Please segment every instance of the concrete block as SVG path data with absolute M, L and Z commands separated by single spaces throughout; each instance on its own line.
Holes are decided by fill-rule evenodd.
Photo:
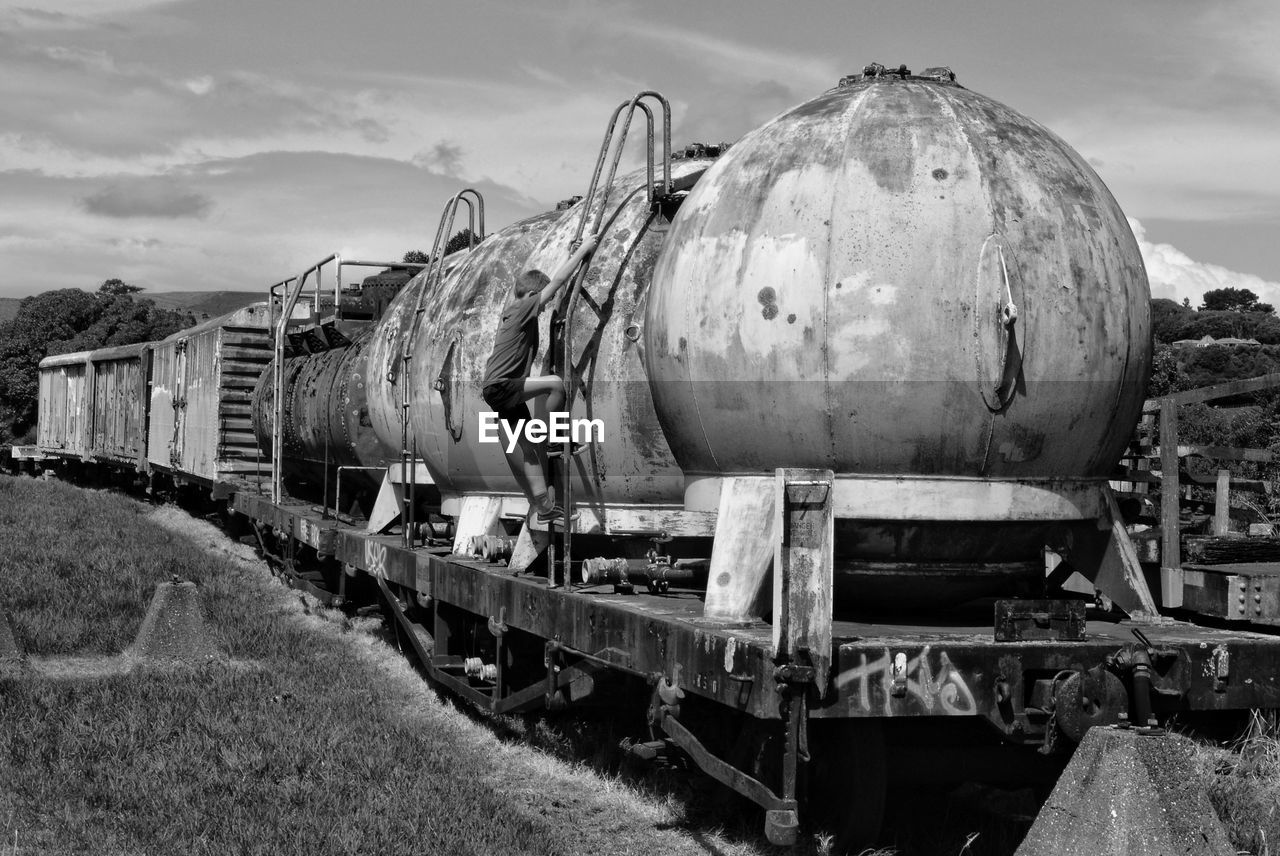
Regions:
M 221 657 L 205 623 L 199 601 L 199 589 L 192 582 L 168 582 L 159 584 L 135 641 L 127 653 L 135 659 L 165 662 L 184 662 L 197 663 Z
M 1235 854 L 1225 832 L 1212 807 L 1196 773 L 1189 739 L 1169 734 L 1145 735 L 1131 729 L 1094 727 L 1087 732 L 1015 856 L 1224 856 Z

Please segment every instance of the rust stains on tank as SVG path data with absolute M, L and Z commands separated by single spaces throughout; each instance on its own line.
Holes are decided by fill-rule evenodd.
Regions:
M 904 116 L 904 121 L 885 124 L 860 123 L 850 138 L 850 145 L 878 185 L 889 192 L 897 194 L 905 192 L 911 185 L 915 171 L 916 151 L 915 126 Z M 877 101 L 867 104 L 866 109 L 880 109 L 898 113 L 906 113 L 905 105 L 895 100 L 883 105 Z
M 748 135 L 695 186 L 674 221 L 655 274 L 647 308 L 645 357 L 663 426 L 686 473 L 752 473 L 757 466 L 831 467 L 838 472 L 912 473 L 1033 477 L 1105 475 L 1127 438 L 1141 402 L 1116 404 L 1118 387 L 1139 388 L 1148 369 L 1149 297 L 1135 242 L 1117 205 L 1086 163 L 1044 128 L 996 102 L 959 87 L 910 80 L 860 83 L 827 93 Z M 1019 310 L 1016 337 L 1024 380 L 1010 409 L 994 420 L 983 397 L 999 382 L 1009 350 L 996 314 L 1012 296 Z M 834 415 L 858 410 L 857 421 Z M 786 314 L 777 305 L 785 285 Z
M 773 320 L 778 314 L 778 309 L 776 301 L 776 291 L 771 287 L 766 286 L 759 291 L 757 295 L 757 301 L 762 305 L 762 316 L 767 320 Z

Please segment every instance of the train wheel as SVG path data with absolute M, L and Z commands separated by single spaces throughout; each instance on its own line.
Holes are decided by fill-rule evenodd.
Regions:
M 809 721 L 808 803 L 811 825 L 818 833 L 833 836 L 832 854 L 855 854 L 874 845 L 880 833 L 885 811 L 887 782 L 887 755 L 883 730 L 880 722 L 874 721 Z

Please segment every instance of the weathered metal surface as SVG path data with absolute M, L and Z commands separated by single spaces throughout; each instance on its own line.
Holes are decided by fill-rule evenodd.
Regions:
M 329 466 L 331 483 L 335 480 L 334 469 L 339 466 L 384 466 L 398 458 L 399 448 L 382 445 L 372 427 L 366 394 L 367 348 L 375 331 L 371 323 L 345 322 L 340 325 L 351 344 L 318 353 L 290 358 L 285 361 L 285 419 L 284 426 L 285 474 L 323 482 L 325 463 Z M 274 372 L 265 369 L 254 392 L 252 408 L 255 434 L 259 447 L 269 454 L 273 418 Z
M 828 470 L 781 469 L 777 471 L 774 506 L 777 519 L 773 579 L 772 642 L 779 660 L 812 668 L 819 697 L 826 693 L 831 663 L 833 600 L 833 473 Z
M 1107 475 L 1132 431 L 1150 364 L 1149 291 L 1138 248 L 1122 213 L 1096 174 L 1060 139 L 1005 106 L 943 80 L 877 78 L 832 90 L 750 133 L 706 173 L 677 214 L 655 273 L 646 319 L 646 359 L 659 416 L 678 461 L 689 476 L 754 473 L 779 467 L 818 467 L 853 473 L 1020 477 Z
M 549 589 L 543 577 L 515 576 L 506 567 L 450 557 L 445 550 L 409 550 L 395 536 L 368 536 L 351 527 L 324 520 L 305 505 L 274 509 L 266 498 L 245 493 L 235 496 L 236 508 L 322 548 L 332 543 L 333 556 L 349 566 L 462 609 L 480 619 L 503 615 L 506 625 L 607 660 L 628 671 L 664 676 L 685 691 L 763 718 L 779 718 L 779 705 L 770 625 L 758 619 L 737 622 L 702 618 L 699 593 L 617 595 L 598 590 Z M 837 620 L 833 623 L 831 690 L 809 715 L 821 718 L 865 718 L 958 715 L 983 717 L 1012 740 L 1039 741 L 1044 727 L 1027 708 L 1034 680 L 1103 667 L 1121 651 L 1136 646 L 1132 623 L 1088 622 L 1082 640 L 995 641 L 991 625 L 868 623 Z M 1233 710 L 1280 706 L 1280 638 L 1171 622 L 1142 628 L 1153 648 L 1151 675 L 1165 714 L 1176 710 Z
M 1197 614 L 1231 621 L 1246 622 L 1269 626 L 1280 626 L 1280 564 L 1272 562 L 1244 562 L 1232 564 L 1212 565 L 1189 564 L 1180 569 L 1183 608 Z
M 1080 641 L 1084 639 L 1086 604 L 1080 600 L 1042 599 L 1000 600 L 995 602 L 994 637 L 996 642 L 1013 642 L 1035 639 L 1046 639 Z
M 325 556 L 335 555 L 338 536 L 336 521 L 321 518 L 313 512 L 311 505 L 273 505 L 265 494 L 241 492 L 236 495 L 236 509 L 253 520 L 284 533 Z
M 415 317 L 419 294 L 428 284 L 429 269 L 421 271 L 403 287 L 385 311 L 372 334 L 365 356 L 365 390 L 368 418 L 380 447 L 394 449 L 398 457 L 402 447 L 404 384 L 409 384 L 409 398 L 413 408 L 421 408 L 436 392 L 431 388 L 440 371 L 438 365 L 433 371 L 428 365 L 421 373 L 410 369 L 407 378 L 402 354 L 405 338 L 412 335 L 412 329 L 438 313 L 452 311 L 459 313 L 483 312 L 483 307 L 450 304 L 447 296 L 449 285 L 460 270 L 474 264 L 492 264 L 510 254 L 522 259 L 532 239 L 527 234 L 550 216 L 544 215 L 514 224 L 491 236 L 468 252 L 457 252 L 447 257 L 443 283 L 439 294 L 423 295 L 421 317 Z M 408 435 L 411 448 L 417 444 L 419 460 L 425 458 L 422 440 L 416 439 L 412 423 Z M 434 480 L 441 478 L 444 465 L 434 460 L 425 460 Z M 414 337 L 415 348 L 420 349 L 433 345 L 420 330 Z
M 409 397 L 413 416 L 410 433 L 441 492 L 460 492 L 451 476 L 464 473 L 483 486 L 491 479 L 511 478 L 500 447 L 476 444 L 477 413 L 489 409 L 481 397 L 480 384 L 500 314 L 514 278 L 525 270 L 524 263 L 538 238 L 563 213 L 552 212 L 521 221 L 488 236 L 445 276 L 437 294 L 425 296 L 422 318 L 410 318 L 418 291 L 425 286 L 425 274 L 414 278 L 402 291 L 381 320 L 369 349 L 367 376 L 370 419 L 379 438 L 399 451 L 401 441 L 402 383 L 407 382 L 401 356 L 403 339 L 413 324 L 421 325 L 414 338 L 415 352 L 408 368 Z
M 622 177 L 590 200 L 591 217 L 601 204 L 605 207 L 605 234 L 587 266 L 582 293 L 571 321 L 577 389 L 571 416 L 602 420 L 605 438 L 575 458 L 575 502 L 591 507 L 620 503 L 677 503 L 684 481 L 664 441 L 650 397 L 640 353 L 643 307 L 652 270 L 665 234 L 665 219 L 649 209 L 644 193 L 631 194 L 644 186 L 643 172 Z M 521 493 L 498 444 L 477 442 L 479 413 L 492 409 L 482 401 L 481 381 L 503 310 L 516 276 L 532 268 L 552 276 L 572 253 L 571 244 L 588 203 L 584 201 L 564 211 L 552 212 L 491 236 L 442 284 L 441 293 L 422 320 L 413 361 L 412 414 L 415 438 L 443 493 Z M 535 360 L 535 373 L 546 373 L 552 312 L 544 312 L 539 321 L 541 352 Z M 692 159 L 673 164 L 675 177 L 687 181 L 704 171 L 709 161 Z
M 148 444 L 148 459 L 151 465 L 179 476 L 211 484 L 233 477 L 249 477 L 270 472 L 269 459 L 260 453 L 254 435 L 250 407 L 255 385 L 271 359 L 267 303 L 256 303 L 182 331 L 154 344 Z

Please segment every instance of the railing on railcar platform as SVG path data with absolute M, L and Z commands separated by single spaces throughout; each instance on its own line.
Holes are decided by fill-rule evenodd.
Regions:
M 347 259 L 335 253 L 308 267 L 298 275 L 268 286 L 269 325 L 274 337 L 272 455 L 272 501 L 278 503 L 283 495 L 283 469 L 279 463 L 283 455 L 283 421 L 284 415 L 283 364 L 286 353 L 286 340 L 290 324 L 300 320 L 293 317 L 295 308 L 304 296 L 312 303 L 311 320 L 320 323 L 326 290 L 322 279 L 326 267 L 333 271 L 333 307 L 335 318 L 340 316 L 344 268 L 358 267 L 393 268 L 420 271 L 429 264 L 410 262 L 396 262 Z M 306 290 L 308 280 L 314 273 L 315 285 L 310 291 Z M 330 467 L 327 459 L 325 465 L 326 478 Z

